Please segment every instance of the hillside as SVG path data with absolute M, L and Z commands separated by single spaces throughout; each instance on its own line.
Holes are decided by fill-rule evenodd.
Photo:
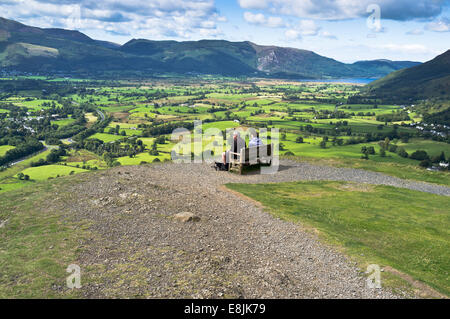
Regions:
M 228 183 L 267 183 L 317 179 L 348 179 L 356 182 L 307 182 L 301 197 L 303 207 L 312 202 L 329 201 L 337 198 L 349 200 L 365 197 L 361 203 L 344 206 L 337 201 L 316 211 L 326 213 L 338 208 L 340 213 L 333 221 L 340 221 L 343 216 L 352 216 L 356 206 L 367 214 L 359 220 L 368 229 L 347 241 L 345 246 L 364 250 L 356 260 L 377 260 L 371 251 L 392 246 L 385 236 L 397 235 L 395 249 L 415 246 L 425 257 L 415 264 L 424 269 L 416 277 L 422 280 L 426 263 L 444 264 L 443 258 L 429 259 L 431 252 L 442 252 L 446 246 L 435 239 L 438 233 L 433 223 L 444 214 L 444 203 L 446 197 L 399 188 L 361 184 L 361 182 L 433 189 L 429 184 L 408 184 L 403 181 L 364 171 L 282 162 L 284 169 L 275 175 L 258 174 L 243 176 L 214 171 L 206 164 L 167 164 L 123 167 L 44 181 L 20 191 L 9 192 L 0 204 L 2 229 L 0 245 L 3 261 L 0 297 L 45 298 L 317 298 L 396 298 L 388 287 L 369 289 L 361 270 L 355 262 L 350 262 L 344 251 L 323 243 L 306 223 L 295 223 L 272 214 L 257 203 L 223 186 Z M 409 228 L 427 235 L 426 241 L 417 242 L 417 235 L 410 243 L 397 234 L 402 230 L 395 227 L 383 229 L 383 236 L 374 236 L 367 222 L 376 219 L 376 225 L 384 226 L 386 222 L 398 224 L 397 212 L 384 219 L 382 210 L 371 216 L 366 207 L 382 206 L 380 196 L 389 196 L 391 202 L 410 201 L 401 212 L 410 216 L 411 211 L 428 199 L 434 209 L 414 216 L 428 219 L 425 227 L 419 221 Z M 82 272 L 82 289 L 66 289 L 66 269 L 69 264 L 79 265 Z M 189 212 L 198 217 L 196 221 L 176 217 L 179 212 Z M 393 265 L 392 256 L 383 255 L 383 265 Z M 370 249 L 365 246 L 370 241 L 379 242 L 377 249 Z M 344 227 L 343 234 L 359 227 Z M 401 258 L 412 249 L 402 249 Z M 446 275 L 435 270 L 440 279 Z M 402 217 L 402 226 L 409 220 Z M 433 277 L 426 277 L 427 284 Z M 406 263 L 408 269 L 412 263 Z
M 448 51 L 428 62 L 414 67 L 397 71 L 385 77 L 374 82 L 367 86 L 367 91 L 371 94 L 375 95 L 380 98 L 387 97 L 400 101 L 410 101 L 428 99 L 432 98 L 447 99 L 450 97 L 450 49 Z
M 418 64 L 414 62 L 399 62 L 383 60 L 363 61 L 352 64 L 346 64 L 317 54 L 311 51 L 273 46 L 262 46 L 249 42 L 232 42 L 221 40 L 208 40 L 179 42 L 175 41 L 155 41 L 140 39 L 134 39 L 123 45 L 92 39 L 81 32 L 61 29 L 45 29 L 32 27 L 10 20 L 0 18 L 0 66 L 6 71 L 30 72 L 34 73 L 83 75 L 150 76 L 160 74 L 205 74 L 235 76 L 264 76 L 286 78 L 329 78 L 352 77 L 380 77 L 402 68 Z
M 381 59 L 383 60 L 377 60 L 361 61 L 355 62 L 352 66 L 359 69 L 361 73 L 368 72 L 366 73 L 372 75 L 377 74 L 373 77 L 382 77 L 385 75 L 398 70 L 415 66 L 422 64 L 418 62 L 404 61 L 395 61 L 387 60 Z M 378 74 L 375 73 L 378 72 Z

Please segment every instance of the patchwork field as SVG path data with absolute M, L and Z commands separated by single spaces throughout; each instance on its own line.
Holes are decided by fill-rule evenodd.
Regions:
M 333 160 L 341 165 L 361 167 L 401 177 L 449 185 L 448 172 L 427 172 L 425 167 L 435 166 L 440 163 L 425 163 L 423 168 L 419 167 L 420 161 L 409 156 L 416 151 L 425 151 L 430 160 L 442 156 L 446 159 L 450 156 L 450 148 L 447 140 L 427 137 L 410 125 L 421 121 L 421 109 L 411 106 L 388 104 L 377 101 L 349 102 L 362 90 L 359 85 L 332 83 L 312 83 L 272 81 L 238 82 L 224 80 L 199 83 L 160 81 L 142 83 L 119 81 L 112 85 L 101 85 L 87 81 L 67 81 L 67 85 L 79 85 L 79 92 L 61 96 L 58 100 L 40 97 L 33 91 L 25 91 L 22 95 L 10 96 L 1 102 L 4 115 L 10 112 L 9 102 L 16 107 L 15 111 L 28 112 L 31 118 L 58 111 L 62 104 L 69 113 L 64 115 L 65 119 L 49 121 L 50 125 L 58 125 L 42 131 L 42 139 L 56 128 L 61 141 L 70 148 L 79 129 L 77 109 L 84 114 L 83 125 L 93 130 L 84 140 L 101 140 L 102 145 L 94 144 L 78 146 L 94 154 L 99 158 L 76 161 L 65 156 L 57 163 L 78 167 L 86 166 L 100 168 L 117 165 L 137 165 L 148 162 L 169 160 L 175 141 L 169 142 L 171 130 L 163 130 L 167 124 L 175 128 L 202 119 L 203 132 L 210 132 L 212 128 L 224 132 L 228 129 L 240 128 L 245 131 L 250 127 L 280 130 L 279 147 L 281 155 L 296 156 L 301 159 Z M 205 139 L 200 150 L 191 143 L 190 152 L 185 150 L 179 152 L 198 155 L 212 146 Z M 381 143 L 386 139 L 399 150 L 405 150 L 407 156 L 386 149 L 383 154 Z M 373 148 L 373 152 L 361 163 L 362 149 Z M 11 168 L 8 182 L 27 166 L 19 171 Z M 0 157 L 8 150 L 8 146 L 1 146 Z M 164 138 L 166 143 L 154 142 L 159 137 Z M 55 145 L 56 139 L 51 139 L 48 145 Z M 216 149 L 217 156 L 224 151 Z M 106 124 L 100 128 L 103 119 Z M 101 117 L 96 110 L 101 110 Z

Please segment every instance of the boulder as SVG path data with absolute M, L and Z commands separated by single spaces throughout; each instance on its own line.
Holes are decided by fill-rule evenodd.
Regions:
M 175 214 L 173 217 L 175 220 L 186 223 L 187 222 L 196 222 L 200 221 L 200 217 L 197 216 L 192 213 L 188 212 L 180 212 L 182 213 Z

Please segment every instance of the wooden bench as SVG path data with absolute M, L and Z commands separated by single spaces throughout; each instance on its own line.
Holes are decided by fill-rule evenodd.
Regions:
M 230 152 L 230 165 L 229 170 L 238 170 L 241 175 L 245 166 L 250 166 L 264 164 L 271 165 L 273 157 L 273 144 L 268 144 L 255 147 L 245 148 L 241 149 L 240 153 Z

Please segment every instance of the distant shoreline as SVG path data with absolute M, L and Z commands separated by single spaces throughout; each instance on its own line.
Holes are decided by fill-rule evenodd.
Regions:
M 323 79 L 303 80 L 297 80 L 300 82 L 305 82 L 324 83 L 334 83 L 353 84 L 368 84 L 378 79 L 379 78 L 343 78 L 339 79 Z

